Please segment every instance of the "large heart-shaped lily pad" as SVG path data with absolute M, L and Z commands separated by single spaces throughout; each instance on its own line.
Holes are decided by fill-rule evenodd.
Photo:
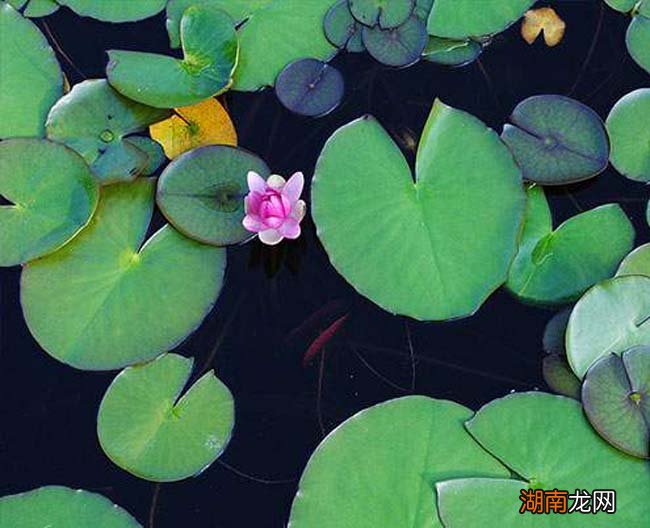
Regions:
M 468 37 L 479 37 L 494 34 L 502 31 L 515 22 L 534 4 L 536 0 L 482 0 L 478 2 L 474 0 L 435 0 L 428 21 L 428 30 L 430 35 L 456 39 L 464 39 Z
M 592 109 L 568 97 L 556 95 L 541 95 L 531 97 L 518 104 L 510 118 L 512 124 L 506 124 L 501 137 L 509 147 L 521 168 L 525 179 L 546 185 L 562 185 L 577 182 L 596 176 L 607 167 L 609 156 L 609 144 L 606 131 L 602 120 Z
M 32 22 L 24 18 L 9 4 L 2 2 L 0 6 L 0 78 L 2 82 L 0 93 L 0 139 L 12 137 L 43 137 L 45 120 L 50 108 L 63 92 L 63 76 L 53 51 L 40 31 Z
M 0 526 L 8 528 L 87 528 L 91 526 L 98 528 L 141 528 L 141 526 L 130 514 L 101 495 L 81 490 L 75 490 L 60 486 L 46 486 L 26 492 L 0 498 Z
M 126 136 L 144 130 L 151 124 L 164 119 L 169 115 L 169 111 L 143 105 L 126 98 L 114 90 L 105 79 L 85 81 L 74 86 L 71 91 L 59 100 L 50 111 L 46 126 L 47 137 L 51 140 L 66 144 L 84 157 L 102 183 L 109 183 L 132 180 L 144 171 L 149 161 L 149 155 L 135 144 L 125 140 Z
M 506 288 L 519 298 L 527 302 L 542 304 L 561 304 L 575 300 L 590 287 L 602 280 L 614 275 L 619 264 L 633 247 L 635 235 L 634 227 L 620 206 L 616 204 L 604 205 L 571 218 L 554 230 L 551 213 L 543 189 L 538 186 L 529 188 L 524 228 L 518 252 L 511 266 Z
M 586 415 L 593 426 L 606 440 L 619 449 L 636 457 L 650 458 L 650 346 L 633 348 L 625 352 L 620 356 L 613 354 L 600 359 L 587 372 L 582 388 L 582 399 Z
M 428 39 L 425 25 L 417 16 L 411 16 L 405 23 L 393 29 L 383 29 L 379 26 L 373 27 L 364 27 L 362 31 L 363 44 L 373 58 L 386 65 L 396 67 L 405 67 L 413 64 L 418 61 L 426 46 Z
M 445 528 L 556 527 L 571 527 L 608 528 L 612 526 L 642 527 L 642 520 L 650 517 L 650 502 L 646 500 L 650 493 L 650 474 L 646 462 L 628 456 L 614 449 L 595 432 L 584 416 L 580 404 L 572 399 L 541 393 L 523 393 L 511 395 L 487 404 L 466 425 L 467 429 L 480 445 L 510 468 L 520 479 L 461 478 L 438 483 L 438 509 Z M 572 494 L 577 490 L 616 490 L 616 513 L 600 511 L 586 515 L 578 513 L 568 515 L 520 513 L 522 489 L 564 490 Z M 567 499 L 567 508 L 572 504 Z
M 158 183 L 157 202 L 164 215 L 177 229 L 192 238 L 205 243 L 220 246 L 239 243 L 252 235 L 241 225 L 245 215 L 244 198 L 248 192 L 247 175 L 249 171 L 253 171 L 265 178 L 269 176 L 271 171 L 264 161 L 255 155 L 243 149 L 222 145 L 197 148 L 175 159 L 165 170 Z
M 127 368 L 117 375 L 109 387 L 100 405 L 97 421 L 98 437 L 103 450 L 116 465 L 140 478 L 156 481 L 175 481 L 197 475 L 214 462 L 229 442 L 234 424 L 234 400 L 228 388 L 211 372 L 205 374 L 182 394 L 191 374 L 193 360 L 174 354 L 166 354 L 152 362 Z
M 44 17 L 56 12 L 61 5 L 53 0 L 9 0 L 9 2 L 15 9 L 21 9 L 24 16 L 32 18 Z
M 520 173 L 509 152 L 495 133 L 473 116 L 436 101 L 422 135 L 417 157 L 415 182 L 406 160 L 393 140 L 373 117 L 364 117 L 341 128 L 329 139 L 318 161 L 312 188 L 313 214 L 320 238 L 335 268 L 362 294 L 388 311 L 426 320 L 443 320 L 472 315 L 489 295 L 505 281 L 509 265 L 515 253 L 525 202 Z
M 0 205 L 0 266 L 11 266 L 24 263 L 52 252 L 73 238 L 89 221 L 96 207 L 99 194 L 97 184 L 87 165 L 80 156 L 65 146 L 44 140 L 19 138 L 0 142 L 0 193 L 13 205 Z
M 462 66 L 470 63 L 476 60 L 482 52 L 483 48 L 481 44 L 473 40 L 456 40 L 437 37 L 429 37 L 427 44 L 422 54 L 423 58 L 428 61 L 439 64 L 451 66 Z
M 149 360 L 174 347 L 197 327 L 214 304 L 221 288 L 226 259 L 225 250 L 203 245 L 188 239 L 169 226 L 165 226 L 143 244 L 149 225 L 153 208 L 154 180 L 139 179 L 131 183 L 116 184 L 103 188 L 98 210 L 87 228 L 74 240 L 52 255 L 27 264 L 23 270 L 21 286 L 21 300 L 27 324 L 38 342 L 52 357 L 77 368 L 91 370 L 109 370 Z
M 355 19 L 365 26 L 373 27 L 378 25 L 384 29 L 390 29 L 395 28 L 405 23 L 412 14 L 415 6 L 415 0 L 348 0 L 350 10 Z
M 648 124 L 650 120 L 650 88 L 643 88 L 634 91 L 621 98 L 613 107 L 607 119 L 606 123 L 611 143 L 610 161 L 620 173 L 633 180 L 644 182 L 650 182 L 650 128 Z
M 613 278 L 600 283 L 588 291 L 575 306 L 568 324 L 566 338 L 567 356 L 572 369 L 582 379 L 589 367 L 599 359 L 613 353 L 619 354 L 635 346 L 650 345 L 650 278 L 638 275 L 633 275 Z
M 628 254 L 622 262 L 616 274 L 617 276 L 636 275 L 643 275 L 650 278 L 650 242 L 637 248 Z
M 148 18 L 155 15 L 164 9 L 167 0 L 132 0 L 126 1 L 104 0 L 56 0 L 60 4 L 66 6 L 73 10 L 77 14 L 83 16 L 91 17 L 102 21 L 118 23 L 123 22 L 131 22 Z
M 232 76 L 237 64 L 239 52 L 237 35 L 233 20 L 223 11 L 205 7 L 193 6 L 184 11 L 180 29 L 182 38 L 184 56 L 182 60 L 169 56 L 139 52 L 114 50 L 108 51 L 109 61 L 106 72 L 110 84 L 124 95 L 138 102 L 160 108 L 173 108 L 195 104 L 209 97 L 220 94 L 229 88 L 232 83 Z
M 302 58 L 310 58 L 327 61 L 335 55 L 337 50 L 325 37 L 323 26 L 324 19 L 329 9 L 333 5 L 333 0 L 301 0 L 300 2 L 274 1 L 262 8 L 254 11 L 239 31 L 241 52 L 239 65 L 235 74 L 234 90 L 253 91 L 269 86 L 273 86 L 278 75 L 289 63 Z
M 499 463 L 479 447 L 464 430 L 463 423 L 473 415 L 470 410 L 455 403 L 418 396 L 411 396 L 376 405 L 353 416 L 332 432 L 321 444 L 312 456 L 303 475 L 292 507 L 289 528 L 375 528 L 379 526 L 391 527 L 434 528 L 441 527 L 436 510 L 434 484 L 440 480 L 468 476 L 505 477 L 509 474 Z
M 626 35 L 626 42 L 629 53 L 637 64 L 647 72 L 650 73 L 650 2 L 642 1 L 638 14 L 634 17 L 628 28 Z

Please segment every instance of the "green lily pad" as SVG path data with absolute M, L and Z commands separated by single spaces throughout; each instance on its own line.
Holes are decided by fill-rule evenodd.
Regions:
M 167 0 L 142 0 L 121 2 L 101 0 L 55 0 L 60 4 L 70 8 L 76 13 L 81 16 L 91 17 L 98 20 L 117 23 L 124 22 L 132 22 L 148 18 L 157 14 L 164 9 Z
M 436 481 L 472 475 L 497 477 L 509 475 L 504 468 L 476 444 L 464 429 L 463 423 L 473 415 L 470 410 L 455 403 L 418 396 L 410 396 L 376 405 L 357 414 L 335 429 L 320 445 L 312 456 L 302 476 L 292 508 L 289 528 L 368 528 L 408 526 L 414 528 L 441 528 L 436 509 L 434 485 Z
M 650 518 L 650 502 L 646 500 L 650 492 L 650 475 L 646 462 L 628 456 L 614 449 L 597 434 L 583 415 L 581 405 L 572 399 L 541 393 L 523 393 L 510 395 L 487 404 L 466 424 L 467 430 L 485 449 L 511 469 L 520 479 L 463 478 L 437 483 L 438 507 L 441 519 L 446 528 L 555 527 L 584 527 L 595 528 L 616 526 L 641 527 L 640 520 Z M 570 515 L 519 513 L 522 504 L 519 499 L 521 489 L 565 490 L 573 493 L 577 490 L 617 490 L 617 513 L 611 514 L 600 511 L 587 515 L 576 513 Z
M 238 23 L 244 20 L 256 11 L 274 2 L 274 0 L 169 0 L 166 9 L 166 25 L 170 40 L 170 44 L 172 48 L 177 48 L 181 46 L 180 29 L 182 16 L 186 9 L 192 6 L 204 6 L 223 10 L 231 16 L 233 20 Z
M 429 37 L 428 42 L 422 54 L 423 58 L 428 61 L 439 64 L 451 66 L 463 66 L 473 62 L 481 55 L 483 48 L 480 43 L 472 40 L 457 40 L 435 37 Z
M 627 13 L 631 12 L 639 0 L 604 0 L 606 4 L 607 4 L 612 8 L 620 12 Z
M 9 0 L 9 3 L 16 9 L 21 9 L 24 16 L 32 18 L 44 17 L 54 13 L 59 9 L 60 5 L 53 0 Z
M 483 0 L 479 3 L 474 0 L 435 0 L 428 21 L 428 31 L 430 35 L 455 39 L 464 39 L 470 37 L 480 37 L 501 32 L 519 19 L 537 0 Z
M 85 81 L 74 86 L 71 91 L 59 100 L 50 111 L 46 126 L 47 138 L 65 144 L 82 155 L 102 183 L 131 180 L 144 172 L 149 162 L 149 155 L 136 144 L 126 140 L 126 136 L 145 130 L 150 125 L 164 119 L 170 115 L 169 111 L 143 105 L 126 98 L 114 90 L 105 79 Z
M 396 28 L 406 22 L 412 14 L 415 6 L 415 0 L 348 0 L 350 10 L 355 19 L 365 26 L 374 27 L 378 25 L 384 29 L 389 29 Z
M 634 17 L 628 28 L 626 35 L 626 42 L 629 53 L 637 64 L 647 72 L 650 73 L 650 13 L 646 16 L 639 14 Z M 647 9 L 650 11 L 650 7 Z
M 616 274 L 617 276 L 636 275 L 643 275 L 650 278 L 650 242 L 637 248 L 627 255 L 621 264 Z
M 650 345 L 650 278 L 641 275 L 618 277 L 604 281 L 590 289 L 575 306 L 568 324 L 566 337 L 567 355 L 571 367 L 578 377 L 583 378 L 590 366 L 599 359 L 613 353 L 619 354 L 635 346 Z
M 12 205 L 0 205 L 0 266 L 14 266 L 43 256 L 56 250 L 68 242 L 89 222 L 97 205 L 99 192 L 95 179 L 82 158 L 65 146 L 39 139 L 12 139 L 0 142 L 0 192 Z
M 428 40 L 425 24 L 416 16 L 412 16 L 404 23 L 395 29 L 383 29 L 379 26 L 363 28 L 362 33 L 363 44 L 371 56 L 383 64 L 395 67 L 405 67 L 413 64 L 419 60 Z
M 125 138 L 125 142 L 133 146 L 146 154 L 148 160 L 141 173 L 146 176 L 154 174 L 166 161 L 166 157 L 162 146 L 158 143 L 147 137 L 141 136 L 132 136 Z
M 82 490 L 75 490 L 60 486 L 46 486 L 26 492 L 0 498 L 0 526 L 15 528 L 87 528 L 91 526 L 98 528 L 141 528 L 140 524 L 128 513 L 101 495 Z
M 334 0 L 303 0 L 299 2 L 273 1 L 267 6 L 253 12 L 247 21 L 239 30 L 241 54 L 239 64 L 234 77 L 234 89 L 241 91 L 254 91 L 269 86 L 273 86 L 278 75 L 289 63 L 302 58 L 311 58 L 327 61 L 335 55 L 337 50 L 325 37 L 323 21 Z
M 334 266 L 360 293 L 388 311 L 426 320 L 443 320 L 472 315 L 491 293 L 505 281 L 508 267 L 515 253 L 525 201 L 520 173 L 509 152 L 495 133 L 473 116 L 436 101 L 422 135 L 417 157 L 415 182 L 406 160 L 393 140 L 373 117 L 364 117 L 341 128 L 329 139 L 318 161 L 312 188 L 313 215 L 320 238 Z
M 45 119 L 50 108 L 63 92 L 63 76 L 53 51 L 40 31 L 32 22 L 24 18 L 9 4 L 2 2 L 0 6 L 0 78 L 2 82 L 0 93 L 0 140 L 12 137 L 43 137 L 45 132 Z
M 242 222 L 245 215 L 244 206 L 244 197 L 248 192 L 247 177 L 248 171 L 253 171 L 265 178 L 269 176 L 271 172 L 265 162 L 255 155 L 243 149 L 222 145 L 217 145 L 191 150 L 172 161 L 164 171 L 158 183 L 157 198 L 158 205 L 165 216 L 177 229 L 192 238 L 208 244 L 221 246 L 238 243 L 252 236 L 243 226 Z
M 609 142 L 603 122 L 593 110 L 579 102 L 564 96 L 554 95 L 541 95 L 531 97 L 518 104 L 510 118 L 512 124 L 506 124 L 503 129 L 502 138 L 512 151 L 515 159 L 522 169 L 523 175 L 526 180 L 546 185 L 563 185 L 585 180 L 594 177 L 607 167 L 609 156 Z
M 434 0 L 416 0 L 414 9 L 413 13 L 422 20 L 426 24 L 433 6 Z
M 143 244 L 152 214 L 155 182 L 145 179 L 139 179 L 131 183 L 115 184 L 103 188 L 98 210 L 87 228 L 74 240 L 52 255 L 27 264 L 23 271 L 21 286 L 21 300 L 26 321 L 32 333 L 43 349 L 56 359 L 80 369 L 91 370 L 108 370 L 150 360 L 176 346 L 199 325 L 215 303 L 221 288 L 226 259 L 225 250 L 203 245 L 186 238 L 169 226 L 165 226 Z
M 553 231 L 551 212 L 542 187 L 534 186 L 528 189 L 528 200 L 523 231 L 518 252 L 512 264 L 505 287 L 521 300 L 535 304 L 550 305 L 567 303 L 577 299 L 589 288 L 598 282 L 614 275 L 620 263 L 633 247 L 635 236 L 634 227 L 621 207 L 616 204 L 604 205 L 571 218 Z
M 650 346 L 634 348 L 625 352 L 620 356 L 613 354 L 602 358 L 592 365 L 586 374 L 582 389 L 582 401 L 587 418 L 602 437 L 615 447 L 630 455 L 642 458 L 650 458 Z
M 650 88 L 644 88 L 633 91 L 621 98 L 613 107 L 607 119 L 606 124 L 611 143 L 611 151 L 610 160 L 612 164 L 620 173 L 633 180 L 644 182 L 650 182 L 650 129 L 647 125 L 650 121 Z
M 330 43 L 340 49 L 345 49 L 350 52 L 357 53 L 365 51 L 365 47 L 362 40 L 362 26 L 352 15 L 349 8 L 348 0 L 340 0 L 332 6 L 325 17 L 323 25 L 326 37 Z
M 97 421 L 97 433 L 102 449 L 113 462 L 123 469 L 143 479 L 162 482 L 176 481 L 197 475 L 209 467 L 222 453 L 230 440 L 234 424 L 234 400 L 228 388 L 211 372 L 205 374 L 182 394 L 192 372 L 193 360 L 174 354 L 166 354 L 152 362 L 127 368 L 117 375 L 106 392 L 100 405 Z
M 181 23 L 181 32 L 184 56 L 182 60 L 173 57 L 149 53 L 113 50 L 108 52 L 109 62 L 106 70 L 108 79 L 112 86 L 128 98 L 150 106 L 161 108 L 172 108 L 191 105 L 226 91 L 232 83 L 232 76 L 237 64 L 239 52 L 237 35 L 233 20 L 223 11 L 193 6 L 185 11 Z

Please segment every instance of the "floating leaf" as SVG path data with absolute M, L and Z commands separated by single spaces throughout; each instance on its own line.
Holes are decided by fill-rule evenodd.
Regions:
M 609 155 L 609 145 L 606 131 L 603 122 L 595 112 L 585 105 L 567 97 L 556 95 L 542 95 L 531 97 L 518 104 L 510 118 L 512 124 L 506 124 L 501 137 L 509 147 L 521 168 L 525 179 L 545 185 L 562 185 L 592 178 L 601 172 L 607 167 Z
M 411 396 L 378 404 L 355 415 L 334 430 L 320 445 L 312 456 L 302 476 L 292 507 L 289 528 L 357 528 L 409 526 L 415 528 L 441 528 L 436 509 L 434 485 L 437 480 L 473 475 L 488 477 L 506 477 L 508 474 L 501 465 L 474 442 L 464 429 L 463 423 L 473 415 L 470 410 L 455 403 L 418 396 Z
M 414 9 L 413 13 L 422 20 L 426 24 L 433 6 L 434 0 L 416 0 Z
M 118 181 L 130 181 L 145 171 L 149 160 L 148 154 L 132 142 L 125 141 L 127 136 L 145 130 L 147 126 L 168 116 L 169 112 L 137 103 L 117 93 L 105 80 L 87 80 L 74 86 L 70 92 L 59 100 L 50 111 L 46 126 L 47 138 L 65 144 L 83 156 L 102 183 L 112 183 Z
M 288 65 L 279 75 L 276 81 L 275 91 L 278 98 L 285 108 L 297 114 L 312 117 L 319 117 L 330 113 L 338 107 L 344 95 L 345 85 L 343 77 L 337 69 L 324 62 L 314 59 L 301 59 Z
M 16 9 L 22 9 L 23 15 L 30 18 L 45 17 L 55 12 L 59 9 L 60 5 L 53 0 L 9 0 L 9 3 Z
M 241 52 L 239 65 L 235 74 L 234 90 L 253 91 L 269 86 L 273 86 L 278 75 L 290 62 L 307 57 L 327 61 L 335 55 L 338 50 L 326 39 L 323 28 L 323 21 L 334 0 L 302 0 L 298 2 L 274 1 L 267 6 L 253 12 L 248 20 L 239 31 Z
M 613 107 L 607 119 L 606 124 L 611 143 L 610 162 L 620 173 L 633 180 L 644 182 L 650 182 L 650 128 L 648 124 L 650 120 L 650 88 L 644 88 L 633 91 L 621 98 Z
M 554 230 L 550 209 L 542 187 L 529 187 L 524 229 L 517 255 L 511 266 L 506 286 L 515 296 L 527 302 L 548 305 L 567 303 L 575 300 L 590 287 L 602 280 L 613 276 L 622 260 L 633 247 L 635 235 L 634 227 L 621 207 L 616 204 L 608 204 L 580 214 L 571 218 Z
M 435 37 L 429 37 L 428 42 L 423 52 L 422 56 L 424 59 L 434 63 L 452 66 L 463 66 L 476 60 L 482 52 L 483 48 L 480 43 L 472 40 L 457 40 Z
M 362 26 L 352 15 L 349 8 L 348 0 L 340 0 L 332 6 L 325 17 L 323 26 L 327 40 L 339 49 L 346 49 L 347 51 L 355 53 L 364 51 L 365 47 L 363 44 L 361 30 Z
M 582 399 L 586 416 L 599 434 L 615 447 L 633 456 L 650 459 L 650 346 L 634 348 L 625 352 L 620 356 L 613 354 L 602 358 L 592 365 L 587 372 L 582 389 Z
M 581 385 L 580 381 L 572 371 L 565 355 L 554 354 L 550 354 L 543 357 L 542 371 L 545 382 L 554 393 L 578 400 L 581 398 Z
M 112 86 L 124 95 L 134 100 L 154 107 L 165 108 L 173 108 L 195 104 L 209 97 L 220 94 L 229 88 L 232 83 L 232 76 L 238 61 L 238 41 L 233 20 L 223 11 L 193 6 L 185 11 L 181 23 L 181 32 L 184 56 L 183 60 L 168 56 L 139 52 L 112 50 L 108 52 L 109 62 L 106 70 L 108 79 Z
M 2 82 L 0 93 L 0 140 L 12 137 L 43 137 L 45 132 L 44 126 L 46 117 L 50 108 L 63 92 L 63 76 L 53 51 L 42 34 L 32 22 L 24 18 L 9 4 L 2 2 L 0 6 L 0 78 Z
M 159 144 L 147 137 L 139 136 L 131 136 L 125 139 L 125 142 L 130 144 L 142 152 L 146 154 L 148 162 L 144 167 L 141 173 L 146 176 L 155 173 L 165 161 L 165 155 L 162 148 Z
M 109 387 L 100 405 L 97 421 L 97 433 L 102 449 L 117 466 L 141 478 L 158 482 L 176 481 L 197 475 L 211 465 L 222 453 L 230 440 L 234 423 L 234 400 L 228 388 L 211 372 L 205 374 L 182 394 L 191 375 L 193 360 L 174 354 L 166 354 L 149 363 L 127 368 L 117 375 Z
M 406 160 L 386 131 L 371 117 L 362 118 L 339 129 L 328 141 L 319 159 L 312 187 L 313 214 L 320 238 L 335 268 L 361 293 L 388 311 L 426 320 L 442 320 L 472 315 L 491 293 L 505 281 L 508 267 L 514 255 L 526 199 L 519 171 L 510 154 L 498 137 L 475 117 L 436 101 L 426 125 L 419 145 L 415 183 Z
M 118 23 L 123 22 L 132 22 L 152 17 L 164 9 L 167 0 L 138 0 L 122 1 L 118 2 L 114 1 L 98 0 L 55 0 L 60 4 L 68 7 L 81 16 L 91 17 L 101 21 Z
M 0 525 L 7 528 L 87 528 L 91 526 L 98 528 L 142 528 L 140 524 L 128 513 L 101 495 L 81 490 L 75 490 L 60 486 L 46 486 L 26 492 L 0 498 Z
M 567 308 L 555 314 L 547 324 L 544 331 L 543 338 L 543 347 L 546 354 L 566 355 L 565 339 L 566 329 L 571 314 L 572 308 Z
M 424 50 L 428 40 L 425 24 L 417 17 L 412 16 L 404 23 L 395 29 L 383 29 L 379 26 L 371 28 L 365 26 L 362 31 L 362 36 L 364 45 L 371 56 L 383 64 L 395 67 L 404 67 L 413 64 L 419 60 Z
M 650 73 L 650 4 L 648 4 L 648 12 L 645 16 L 641 14 L 635 15 L 629 26 L 626 35 L 626 42 L 629 53 L 637 64 L 647 72 Z
M 529 44 L 533 44 L 543 32 L 545 44 L 549 47 L 553 47 L 559 44 L 562 40 L 564 36 L 566 28 L 566 23 L 559 16 L 553 8 L 547 7 L 527 11 L 524 16 L 524 21 L 521 28 L 521 34 L 524 40 Z
M 378 25 L 384 29 L 391 29 L 396 28 L 406 22 L 412 14 L 415 6 L 415 0 L 348 0 L 350 10 L 355 19 L 365 26 L 374 27 Z
M 0 142 L 0 192 L 12 205 L 0 205 L 0 266 L 11 266 L 24 263 L 52 252 L 73 238 L 89 221 L 96 207 L 99 193 L 95 179 L 81 157 L 65 146 L 39 139 L 13 139 Z
M 166 155 L 169 159 L 173 159 L 185 152 L 201 146 L 221 144 L 235 146 L 237 145 L 237 134 L 232 121 L 226 109 L 215 98 L 210 98 L 191 106 L 182 107 L 175 109 L 175 113 L 169 119 L 156 123 L 150 127 L 150 136 L 163 146 Z
M 637 248 L 625 257 L 618 270 L 616 276 L 638 275 L 643 275 L 650 278 L 650 242 Z
M 639 0 L 604 0 L 610 7 L 618 11 L 626 13 L 631 12 Z
M 173 161 L 164 171 L 158 184 L 157 199 L 158 205 L 165 216 L 177 229 L 192 238 L 208 244 L 221 246 L 238 243 L 250 237 L 251 233 L 243 227 L 242 222 L 245 215 L 244 206 L 244 197 L 248 192 L 247 177 L 248 171 L 253 171 L 266 178 L 271 172 L 267 165 L 257 156 L 242 149 L 226 146 L 208 146 L 188 152 Z
M 599 359 L 613 353 L 619 354 L 635 346 L 650 345 L 650 278 L 642 276 L 623 276 L 604 281 L 588 291 L 575 306 L 567 328 L 566 343 L 569 362 L 576 375 L 583 378 L 589 367 Z
M 466 428 L 481 446 L 507 466 L 522 479 L 464 478 L 440 482 L 436 485 L 440 517 L 445 528 L 466 528 L 470 527 L 493 528 L 521 526 L 534 527 L 584 527 L 586 516 L 578 514 L 557 516 L 519 513 L 521 503 L 519 499 L 522 489 L 565 490 L 615 490 L 619 501 L 615 514 L 601 512 L 588 515 L 588 528 L 602 528 L 614 526 L 640 527 L 639 520 L 650 518 L 650 502 L 644 499 L 650 494 L 650 474 L 644 461 L 627 456 L 611 448 L 593 429 L 584 416 L 580 404 L 572 399 L 541 393 L 533 392 L 510 395 L 487 404 L 466 424 Z
M 152 359 L 177 345 L 198 326 L 214 304 L 221 288 L 226 258 L 224 250 L 203 245 L 186 238 L 169 226 L 165 226 L 142 245 L 152 216 L 154 181 L 139 179 L 132 183 L 111 185 L 103 188 L 98 210 L 87 228 L 74 240 L 55 253 L 26 265 L 22 277 L 21 300 L 26 321 L 36 340 L 52 357 L 77 368 L 89 370 L 109 370 Z
M 455 39 L 464 39 L 468 37 L 479 37 L 499 33 L 518 20 L 537 0 L 482 0 L 480 4 L 473 0 L 435 0 L 428 21 L 428 31 L 430 35 Z

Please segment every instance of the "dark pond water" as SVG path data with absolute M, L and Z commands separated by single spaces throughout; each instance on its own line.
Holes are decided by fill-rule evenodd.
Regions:
M 411 336 L 415 360 L 415 393 L 456 401 L 475 408 L 512 390 L 546 389 L 541 376 L 541 335 L 551 312 L 519 304 L 503 291 L 497 292 L 472 319 L 444 324 L 420 323 L 387 314 L 359 296 L 330 266 L 312 225 L 307 221 L 302 239 L 271 250 L 254 243 L 230 250 L 226 284 L 217 305 L 201 328 L 178 349 L 203 363 L 218 343 L 214 366 L 236 398 L 237 416 L 235 435 L 222 460 L 196 479 L 161 486 L 155 518 L 155 527 L 284 527 L 300 473 L 323 434 L 318 416 L 319 363 L 303 369 L 301 359 L 312 339 L 337 316 L 350 312 L 345 330 L 327 346 L 320 387 L 322 427 L 326 432 L 360 409 L 411 391 L 412 371 L 407 335 Z M 229 94 L 227 100 L 238 129 L 242 146 L 262 155 L 280 175 L 302 170 L 309 176 L 324 142 L 336 128 L 363 114 L 372 113 L 407 149 L 409 136 L 417 139 L 435 97 L 470 112 L 499 131 L 511 110 L 522 99 L 538 93 L 571 93 L 604 117 L 621 95 L 649 83 L 647 75 L 630 60 L 623 43 L 627 19 L 595 2 L 564 2 L 555 4 L 569 27 L 563 44 L 554 49 L 524 44 L 515 27 L 497 38 L 478 64 L 455 70 L 424 63 L 400 72 L 384 68 L 365 56 L 343 55 L 334 62 L 345 74 L 348 89 L 343 105 L 326 119 L 310 120 L 293 116 L 280 107 L 272 93 Z M 131 476 L 113 465 L 100 450 L 94 430 L 98 404 L 114 373 L 82 373 L 56 362 L 38 348 L 24 324 L 18 298 L 19 269 L 1 270 L 0 396 L 0 495 L 56 483 L 102 492 L 147 524 L 155 485 Z M 168 52 L 163 16 L 136 24 L 111 25 L 80 18 L 62 9 L 46 22 L 79 71 L 62 62 L 72 82 L 103 76 L 106 49 L 115 48 Z M 638 244 L 649 240 L 642 199 L 647 199 L 647 190 L 609 170 L 589 183 L 551 192 L 551 202 L 557 221 L 605 202 L 619 201 L 638 228 Z M 293 333 L 311 314 L 327 305 L 326 313 L 312 326 Z M 601 29 L 590 61 L 585 64 L 602 13 Z M 363 361 L 404 390 L 386 384 Z

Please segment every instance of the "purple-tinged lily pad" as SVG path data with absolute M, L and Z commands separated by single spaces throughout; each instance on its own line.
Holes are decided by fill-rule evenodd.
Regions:
M 545 382 L 553 392 L 579 400 L 580 398 L 581 382 L 573 373 L 566 357 L 565 338 L 566 329 L 571 312 L 570 308 L 558 312 L 546 325 L 543 337 L 543 347 L 546 354 L 543 360 L 542 371 Z
M 355 19 L 365 26 L 370 27 L 380 26 L 381 28 L 388 29 L 395 28 L 404 24 L 414 11 L 415 4 L 415 0 L 348 0 L 349 8 Z
M 412 65 L 418 61 L 427 44 L 428 37 L 424 23 L 417 16 L 412 16 L 402 25 L 393 29 L 383 29 L 379 27 L 370 28 L 365 26 L 362 32 L 364 45 L 372 57 L 386 65 L 396 67 L 404 67 Z
M 365 47 L 362 40 L 361 24 L 352 16 L 347 0 L 339 0 L 339 3 L 334 4 L 328 12 L 324 20 L 324 29 L 326 37 L 330 43 L 340 49 L 345 49 L 350 52 L 355 53 L 359 53 L 365 51 Z

